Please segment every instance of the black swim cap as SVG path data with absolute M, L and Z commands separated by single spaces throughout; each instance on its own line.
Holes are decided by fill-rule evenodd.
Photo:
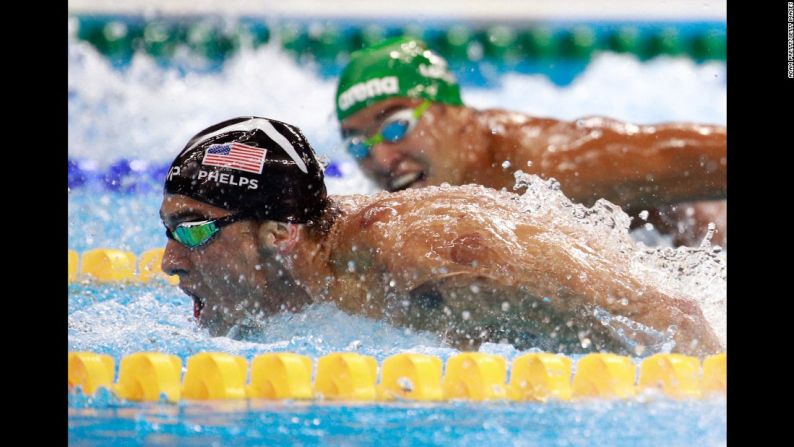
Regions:
M 173 162 L 165 180 L 164 193 L 184 195 L 209 204 L 232 211 L 250 213 L 255 217 L 262 219 L 296 223 L 304 223 L 319 217 L 325 206 L 327 196 L 322 169 L 309 143 L 297 127 L 275 120 L 257 117 L 239 117 L 216 124 L 193 136 Z

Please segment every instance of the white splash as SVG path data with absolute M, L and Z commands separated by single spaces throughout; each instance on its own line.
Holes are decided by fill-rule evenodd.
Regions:
M 496 89 L 467 88 L 462 93 L 464 102 L 478 108 L 500 108 L 519 111 L 534 115 L 573 120 L 584 116 L 601 115 L 635 123 L 647 124 L 674 121 L 687 121 L 725 125 L 727 120 L 726 64 L 721 62 L 698 64 L 687 58 L 658 57 L 644 63 L 630 55 L 610 53 L 597 54 L 585 71 L 568 86 L 559 87 L 543 76 L 511 73 L 503 76 L 501 87 Z
M 75 158 L 94 159 L 107 163 L 125 156 L 163 162 L 173 159 L 192 135 L 213 124 L 232 117 L 252 115 L 277 119 L 299 126 L 317 151 L 335 160 L 350 158 L 342 148 L 334 107 L 336 79 L 324 79 L 315 73 L 314 67 L 302 65 L 275 44 L 237 51 L 217 72 L 189 71 L 183 75 L 178 69 L 160 67 L 145 53 L 136 53 L 129 67 L 118 71 L 89 44 L 71 36 L 68 41 L 69 155 Z M 467 104 L 480 108 L 503 108 L 536 115 L 572 119 L 589 115 L 603 115 L 639 123 L 688 120 L 709 123 L 726 124 L 725 63 L 715 62 L 698 65 L 688 59 L 660 57 L 648 62 L 641 62 L 633 56 L 607 53 L 596 56 L 584 72 L 569 86 L 557 87 L 543 75 L 506 74 L 499 88 L 463 88 L 463 99 Z
M 641 278 L 644 282 L 673 295 L 686 297 L 697 301 L 723 346 L 727 346 L 727 256 L 718 246 L 712 247 L 707 241 L 699 247 L 648 247 L 644 243 L 634 240 L 629 233 L 630 218 L 621 208 L 604 199 L 600 199 L 591 207 L 572 203 L 561 191 L 556 180 L 544 180 L 537 176 L 516 171 L 516 190 L 524 190 L 521 199 L 524 211 L 539 215 L 550 215 L 556 228 L 574 231 L 586 238 L 589 245 L 601 248 L 602 252 L 613 258 L 613 262 L 625 262 L 631 273 Z

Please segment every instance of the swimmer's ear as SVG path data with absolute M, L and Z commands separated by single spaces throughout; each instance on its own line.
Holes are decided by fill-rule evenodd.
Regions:
M 260 226 L 258 232 L 258 240 L 260 248 L 269 253 L 280 253 L 285 254 L 291 252 L 297 243 L 299 236 L 298 225 L 272 221 L 265 221 Z

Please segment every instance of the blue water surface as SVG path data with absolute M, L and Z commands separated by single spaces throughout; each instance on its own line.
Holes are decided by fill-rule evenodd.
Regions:
M 76 446 L 110 444 L 118 446 L 149 445 L 167 446 L 176 445 L 250 446 L 257 445 L 327 445 L 350 446 L 390 445 L 409 446 L 442 445 L 471 446 L 492 445 L 515 446 L 716 446 L 725 444 L 726 434 L 725 399 L 684 402 L 661 400 L 650 402 L 622 401 L 603 401 L 580 403 L 468 403 L 420 404 L 416 403 L 356 404 L 251 401 L 167 404 L 142 404 L 110 405 L 104 408 L 83 408 L 73 405 L 69 411 L 69 444 Z

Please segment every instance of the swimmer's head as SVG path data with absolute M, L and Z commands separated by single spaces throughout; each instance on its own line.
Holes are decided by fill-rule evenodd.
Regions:
M 165 193 L 183 195 L 229 211 L 246 213 L 261 219 L 295 223 L 305 223 L 317 217 L 325 207 L 326 193 L 322 168 L 308 142 L 297 127 L 275 120 L 257 117 L 237 117 L 209 127 L 191 138 L 172 164 L 166 177 L 164 189 Z
M 358 163 L 364 173 L 384 189 L 392 191 L 445 183 L 460 184 L 466 179 L 464 173 L 468 170 L 472 153 L 471 142 L 464 138 L 467 127 L 467 111 L 461 99 L 459 86 L 443 58 L 427 48 L 424 43 L 412 38 L 394 38 L 355 53 L 341 74 L 337 92 L 336 107 L 345 149 Z
M 337 116 L 340 122 L 368 106 L 389 98 L 425 99 L 435 102 L 458 106 L 463 105 L 460 95 L 459 85 L 449 69 L 445 60 L 433 51 L 429 50 L 423 42 L 409 37 L 401 37 L 388 40 L 353 53 L 350 61 L 341 74 L 336 93 L 336 104 Z
M 192 138 L 174 161 L 166 179 L 160 213 L 168 239 L 161 266 L 166 274 L 179 276 L 179 287 L 194 300 L 194 317 L 214 335 L 224 335 L 233 327 L 249 318 L 298 308 L 309 301 L 306 292 L 295 286 L 285 266 L 290 262 L 294 248 L 304 235 L 304 227 L 315 225 L 325 211 L 327 200 L 322 169 L 311 147 L 298 128 L 276 120 L 254 117 L 244 117 L 228 120 L 205 129 Z

